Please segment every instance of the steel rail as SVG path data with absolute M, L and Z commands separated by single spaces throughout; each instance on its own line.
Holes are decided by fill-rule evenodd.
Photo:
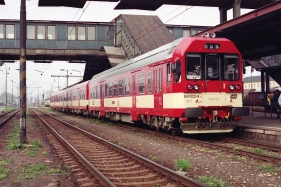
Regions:
M 123 148 L 116 145 L 110 142 L 92 134 L 84 130 L 72 125 L 71 124 L 51 115 L 48 114 L 42 111 L 38 110 L 39 111 L 65 124 L 74 129 L 79 131 L 88 137 L 106 145 L 109 146 L 115 150 L 132 158 L 144 164 L 148 167 L 152 168 L 157 171 L 182 184 L 189 187 L 206 187 L 208 186 L 195 180 L 178 174 L 172 170 L 168 168 L 162 166 L 143 157 Z
M 272 151 L 281 152 L 281 148 L 280 146 L 270 145 L 263 143 L 258 143 L 242 140 L 230 138 L 223 137 L 225 138 L 222 138 L 222 141 L 226 142 L 231 143 L 239 144 L 247 146 L 257 147 Z
M 46 126 L 55 136 L 74 156 L 82 163 L 84 164 L 84 165 L 95 178 L 103 185 L 107 187 L 116 187 L 116 186 L 94 166 L 82 155 L 69 143 L 52 128 L 47 122 L 36 113 L 32 110 L 32 111 Z M 40 112 L 44 113 L 41 111 L 40 111 Z M 52 117 L 51 115 L 50 117 Z
M 2 121 L 0 121 L 0 127 L 14 116 L 19 112 L 19 109 L 16 110 L 14 110 L 9 112 L 4 115 L 2 115 L 1 114 L 0 119 L 4 117 L 9 114 L 11 114 L 13 112 L 15 113 L 13 114 L 4 120 Z

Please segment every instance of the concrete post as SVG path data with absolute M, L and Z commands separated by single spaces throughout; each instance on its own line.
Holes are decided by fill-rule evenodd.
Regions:
M 227 9 L 219 9 L 220 13 L 220 23 L 223 23 L 227 21 Z
M 239 17 L 241 14 L 241 4 L 242 0 L 234 0 L 233 5 L 233 19 Z
M 26 0 L 21 0 L 20 13 L 20 131 L 20 142 L 21 144 L 25 144 L 27 143 L 26 130 L 26 111 L 27 107 L 26 102 Z

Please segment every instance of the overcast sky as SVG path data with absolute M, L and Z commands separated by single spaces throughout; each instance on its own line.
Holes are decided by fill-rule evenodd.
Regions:
M 38 0 L 26 1 L 27 13 L 27 20 L 48 20 L 71 21 L 81 21 L 104 22 L 108 22 L 112 20 L 120 14 L 131 14 L 152 15 L 156 15 L 166 24 L 187 25 L 191 25 L 214 26 L 219 24 L 219 12 L 218 8 L 179 6 L 164 5 L 155 11 L 127 10 L 113 10 L 117 3 L 107 2 L 87 2 L 83 9 L 63 7 L 38 7 Z M 29 95 L 33 94 L 33 96 L 53 89 L 54 91 L 58 89 L 58 78 L 51 77 L 51 75 L 66 75 L 66 71 L 62 71 L 59 69 L 68 69 L 72 75 L 83 75 L 85 64 L 70 64 L 66 62 L 59 61 L 48 64 L 43 64 L 35 63 L 32 61 L 27 61 L 27 92 Z M 0 69 L 0 93 L 5 89 L 5 85 L 6 77 L 5 79 L 6 67 L 11 68 L 8 71 L 8 92 L 12 92 L 12 79 L 14 82 L 14 94 L 18 95 L 17 87 L 19 84 L 19 70 L 15 70 L 19 68 L 19 63 L 17 60 L 16 63 L 11 63 L 3 65 Z M 19 20 L 20 16 L 20 0 L 5 0 L 6 5 L 0 5 L 0 19 L 15 19 Z M 59 86 L 61 88 L 66 86 L 66 78 L 59 78 Z M 69 85 L 70 85 L 80 80 L 82 78 L 69 78 Z M 232 19 L 232 10 L 228 10 L 228 19 Z M 243 14 L 253 11 L 242 9 L 241 13 Z M 247 69 L 247 75 L 250 75 L 250 69 Z M 253 75 L 256 75 L 260 73 L 254 72 Z M 77 70 L 77 71 L 72 71 L 72 69 Z M 42 71 L 43 73 L 37 72 Z

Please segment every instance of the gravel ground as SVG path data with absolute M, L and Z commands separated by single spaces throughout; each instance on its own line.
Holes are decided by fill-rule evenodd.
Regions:
M 29 143 L 26 148 L 22 148 L 8 151 L 7 146 L 12 145 L 19 147 L 19 114 L 10 121 L 10 122 L 0 129 L 1 134 L 0 143 L 0 186 L 3 187 L 52 187 L 72 187 L 77 185 L 72 179 L 71 174 L 65 169 L 63 164 L 57 155 L 53 147 L 47 137 L 48 132 L 38 121 L 31 118 L 32 117 L 27 117 L 27 135 Z M 34 142 L 37 142 L 38 148 L 39 149 L 35 149 Z M 8 139 L 11 143 L 7 142 Z
M 147 158 L 155 160 L 156 162 L 165 166 L 171 169 L 175 169 L 175 162 L 180 158 L 186 159 L 190 161 L 192 166 L 185 174 L 190 177 L 197 179 L 201 176 L 215 177 L 227 183 L 231 187 L 235 186 L 239 187 L 244 186 L 248 187 L 265 186 L 281 186 L 280 172 L 281 170 L 280 166 L 237 155 L 227 153 L 216 150 L 212 150 L 195 145 L 189 144 L 185 144 L 180 142 L 174 143 L 164 139 L 143 133 L 138 132 L 137 128 L 133 127 L 126 129 L 107 121 L 99 121 L 95 119 L 87 119 L 87 117 L 64 114 L 48 110 L 45 110 L 70 123 L 86 130 L 89 132 L 115 143 L 123 147 Z

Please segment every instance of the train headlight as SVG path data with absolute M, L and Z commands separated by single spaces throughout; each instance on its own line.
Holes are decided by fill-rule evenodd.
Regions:
M 187 88 L 190 92 L 193 88 L 193 87 L 190 83 L 188 86 L 187 84 Z
M 241 88 L 241 87 L 238 83 L 235 87 L 236 90 L 240 90 Z
M 193 88 L 194 88 L 194 90 L 198 91 L 199 89 L 199 85 L 195 84 Z
M 232 92 L 235 88 L 235 86 L 231 84 L 229 87 L 229 88 Z

